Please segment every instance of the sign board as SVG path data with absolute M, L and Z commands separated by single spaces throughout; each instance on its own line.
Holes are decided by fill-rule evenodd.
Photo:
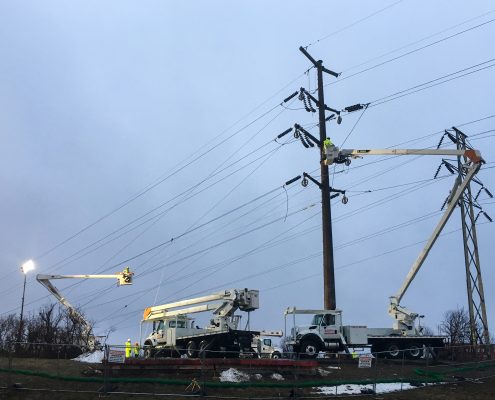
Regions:
M 108 362 L 111 363 L 125 363 L 125 351 L 123 350 L 116 350 L 110 349 L 108 353 Z
M 371 368 L 372 366 L 372 358 L 374 357 L 370 354 L 364 354 L 359 356 L 359 361 L 358 368 Z

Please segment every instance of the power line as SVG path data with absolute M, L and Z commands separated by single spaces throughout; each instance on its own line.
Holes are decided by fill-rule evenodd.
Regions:
M 457 76 L 455 76 L 449 79 L 442 80 L 450 76 L 456 75 L 464 71 L 475 68 L 488 63 L 495 61 L 495 58 L 471 66 L 454 72 L 414 86 L 370 102 L 369 107 L 374 107 L 418 92 L 457 79 L 467 76 L 472 74 L 495 66 L 495 63 L 465 73 Z M 436 81 L 437 83 L 428 86 L 424 86 Z
M 381 13 L 395 6 L 403 1 L 404 0 L 399 0 L 370 14 L 351 23 L 317 40 L 306 45 L 305 48 L 306 49 L 313 45 L 318 43 L 331 37 L 346 30 L 359 24 L 371 18 L 376 15 Z
M 198 195 L 216 185 L 257 161 L 271 155 L 275 151 L 282 145 L 273 149 L 243 166 L 242 166 L 216 181 L 193 194 L 191 193 L 206 181 L 218 175 L 222 172 L 232 167 L 245 157 L 238 160 L 198 183 L 194 184 L 179 194 L 157 206 L 131 221 L 118 228 L 110 233 L 73 253 L 69 256 L 51 265 L 48 269 L 52 269 L 65 263 L 72 258 L 70 263 L 100 248 L 155 219 L 160 218 L 165 214 L 186 201 Z M 157 211 L 164 206 L 175 200 L 177 200 L 175 203 L 166 209 L 161 211 L 157 214 L 152 216 L 139 224 L 129 229 L 118 236 L 113 238 L 99 246 L 95 247 L 93 246 L 100 244 L 106 239 L 110 238 L 119 232 Z M 266 144 L 259 147 L 256 151 L 266 146 Z M 73 259 L 73 257 L 81 254 L 83 255 Z M 84 252 L 90 248 L 91 250 Z
M 282 104 L 281 102 L 233 133 L 222 142 L 213 146 L 196 157 L 192 157 L 199 152 L 198 151 L 194 152 L 172 168 L 172 172 L 167 173 L 165 177 L 160 177 L 157 182 L 154 183 L 147 186 L 122 204 L 81 229 L 60 242 L 54 246 L 34 258 L 39 259 L 44 257 L 86 231 L 120 210 L 179 172 L 188 166 L 202 158 L 222 144 L 273 111 Z M 216 136 L 213 140 L 215 140 L 220 137 L 226 132 L 235 126 L 241 121 L 250 115 L 295 82 L 305 74 L 300 74 L 248 113 L 226 129 Z M 185 162 L 188 162 L 181 167 L 178 167 Z M 191 158 L 195 161 L 190 162 Z
M 423 240 L 406 245 L 384 252 L 379 253 L 374 255 L 357 261 L 342 265 L 335 269 L 341 270 L 363 262 L 371 260 L 377 258 L 415 246 L 424 243 L 428 240 Z M 317 273 L 309 275 L 302 277 L 298 277 L 298 279 L 287 282 L 274 286 L 268 288 L 260 289 L 264 292 L 276 289 L 296 283 L 319 276 L 321 273 Z M 443 237 L 462 230 L 460 228 L 444 233 L 440 234 L 439 237 Z M 483 225 L 487 223 L 481 223 L 477 225 Z
M 458 36 L 471 31 L 482 27 L 495 21 L 495 18 L 494 18 L 474 26 L 453 34 L 446 37 L 430 43 L 423 46 L 400 55 L 384 61 L 359 71 L 350 75 L 345 76 L 335 81 L 329 83 L 324 86 L 334 85 L 341 82 L 366 72 L 384 65 L 420 51 Z
M 415 218 L 387 228 L 382 229 L 373 233 L 340 245 L 335 248 L 338 250 L 348 246 L 357 244 L 369 239 L 380 236 L 386 233 L 389 233 L 395 230 L 400 229 L 415 223 L 423 221 L 439 213 L 439 210 L 431 213 Z M 237 260 L 248 255 L 252 255 L 256 250 L 263 249 L 274 240 L 273 239 L 263 244 L 257 248 L 243 254 L 237 258 L 230 259 L 220 263 L 220 269 L 222 266 L 230 265 Z M 283 240 L 278 240 L 279 243 L 287 241 L 305 234 L 304 232 L 299 232 L 288 238 Z M 180 280 L 187 279 L 193 275 L 189 274 L 178 278 L 178 277 L 167 283 L 172 283 Z M 99 306 L 123 299 L 129 296 L 125 296 L 123 297 L 98 304 Z M 134 294 L 130 297 L 136 296 L 143 292 L 151 290 L 157 286 L 144 289 Z M 182 293 L 184 289 L 193 285 L 194 282 L 183 288 L 178 291 Z M 306 232 L 319 228 L 318 227 L 307 229 Z M 194 271 L 195 276 L 202 271 Z M 266 271 L 270 271 L 274 269 L 279 269 L 276 267 Z M 278 244 L 275 242 L 268 247 Z M 311 218 L 318 215 L 316 212 Z M 204 270 L 209 269 L 213 267 L 206 267 Z M 232 283 L 224 283 L 223 285 Z M 167 297 L 174 296 L 172 294 Z M 291 263 L 286 265 L 292 265 Z M 241 279 L 247 279 L 245 277 Z M 294 227 L 290 229 L 296 228 Z
M 373 233 L 343 244 L 336 247 L 336 250 L 339 250 L 350 245 L 354 245 L 359 243 L 405 227 L 415 223 L 420 222 L 439 214 L 442 211 L 437 211 L 418 217 L 412 219 L 390 227 L 382 229 Z M 190 274 L 184 275 L 181 277 L 176 277 L 167 283 L 172 283 L 198 275 L 203 271 L 211 269 L 213 267 L 205 267 L 203 269 Z M 316 226 L 316 227 L 307 229 L 306 231 L 298 233 L 290 237 L 271 244 L 269 247 L 273 247 L 273 246 L 294 238 L 310 232 L 320 227 Z M 210 274 L 210 276 L 226 266 L 239 259 L 237 258 L 232 259 L 220 263 L 218 268 Z M 274 240 L 272 239 L 258 248 L 243 254 L 241 257 L 253 254 L 258 249 L 265 249 L 268 244 Z M 175 293 L 182 293 L 183 291 L 198 282 L 190 282 L 187 286 L 180 289 Z M 392 201 L 388 197 L 386 201 Z M 173 293 L 166 297 L 171 297 L 174 293 Z M 312 217 L 319 214 L 315 213 Z M 201 280 L 205 278 L 203 277 L 198 279 Z
M 358 64 L 352 66 L 342 71 L 343 74 L 351 70 L 359 67 L 389 55 L 397 52 L 406 48 L 422 42 L 436 36 L 463 25 L 491 14 L 495 12 L 495 10 L 491 10 L 489 11 L 468 19 L 449 27 L 436 32 L 416 41 L 407 44 L 399 47 L 380 55 L 367 60 Z

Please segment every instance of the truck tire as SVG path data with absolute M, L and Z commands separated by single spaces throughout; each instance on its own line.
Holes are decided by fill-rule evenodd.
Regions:
M 198 356 L 201 358 L 206 358 L 208 355 L 207 351 L 209 347 L 209 344 L 207 340 L 201 340 L 199 344 Z
M 145 359 L 148 359 L 153 358 L 155 354 L 155 352 L 154 348 L 150 345 L 146 345 L 144 346 L 143 355 Z
M 407 357 L 407 358 L 412 359 L 420 359 L 423 354 L 423 346 L 416 343 L 410 343 L 412 344 L 408 344 Z
M 397 344 L 399 343 L 391 342 L 393 343 L 389 343 L 385 346 L 386 348 L 386 353 L 387 351 L 386 357 L 388 358 L 395 359 L 399 358 L 401 354 L 401 350 L 399 345 Z
M 197 343 L 194 341 L 192 340 L 188 342 L 186 348 L 186 354 L 188 358 L 196 358 L 197 356 Z
M 281 353 L 277 351 L 275 351 L 271 354 L 271 358 L 274 359 L 280 359 L 281 357 Z
M 300 352 L 300 356 L 304 358 L 316 358 L 318 355 L 321 347 L 319 341 L 315 338 L 308 337 L 310 338 L 301 339 Z

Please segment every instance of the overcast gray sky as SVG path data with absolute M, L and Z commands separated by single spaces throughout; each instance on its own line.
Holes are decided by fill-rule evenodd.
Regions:
M 297 48 L 304 46 L 329 69 L 343 73 L 338 79 L 325 75 L 325 103 L 339 109 L 357 103 L 372 103 L 367 112 L 347 115 L 340 126 L 330 120 L 327 129 L 335 144 L 345 143 L 346 148 L 384 148 L 410 141 L 404 146 L 418 148 L 436 146 L 444 129 L 459 125 L 487 161 L 478 178 L 494 192 L 494 64 L 495 9 L 492 1 L 386 1 L 252 1 L 246 2 L 138 1 L 4 1 L 0 3 L 0 248 L 2 315 L 20 312 L 23 278 L 18 266 L 31 257 L 37 264 L 37 273 L 81 274 L 118 272 L 127 264 L 136 273 L 133 287 L 118 287 L 111 281 L 57 282 L 64 295 L 96 323 L 97 334 L 115 328 L 110 341 L 119 343 L 129 336 L 137 339 L 144 307 L 233 287 L 260 289 L 261 308 L 250 317 L 252 328 L 283 329 L 283 310 L 288 306 L 315 308 L 323 307 L 320 194 L 316 185 L 282 187 L 284 182 L 305 171 L 319 177 L 319 154 L 287 136 L 276 143 L 274 137 L 297 122 L 316 134 L 317 115 L 306 112 L 298 99 L 281 107 L 282 100 L 301 87 L 315 90 L 315 70 Z M 387 311 L 389 296 L 394 294 L 440 217 L 439 209 L 453 184 L 453 177 L 430 181 L 442 157 L 405 157 L 355 159 L 350 168 L 336 167 L 332 179 L 334 187 L 347 190 L 348 205 L 335 198 L 333 205 L 337 305 L 344 310 L 344 323 L 391 326 Z M 424 323 L 435 330 L 445 311 L 466 305 L 467 300 L 460 218 L 458 209 L 404 298 L 403 305 L 426 316 Z M 493 226 L 480 216 L 478 238 L 489 320 L 493 330 L 495 308 Z M 53 300 L 32 274 L 27 278 L 26 313 Z M 374 101 L 430 81 L 426 89 L 382 103 Z M 493 201 L 483 194 L 479 200 L 488 214 L 495 218 Z M 390 227 L 414 220 L 398 230 Z

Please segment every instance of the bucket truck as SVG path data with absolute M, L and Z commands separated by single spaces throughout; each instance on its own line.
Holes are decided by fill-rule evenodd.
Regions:
M 83 316 L 60 292 L 50 281 L 56 279 L 117 279 L 118 286 L 122 286 L 131 285 L 134 273 L 130 271 L 129 267 L 126 267 L 123 271 L 115 274 L 99 275 L 50 275 L 38 274 L 36 277 L 37 281 L 43 285 L 69 312 L 69 314 L 73 321 L 80 324 L 82 328 L 83 343 L 77 343 L 83 347 L 86 347 L 90 350 L 94 350 L 99 344 L 97 339 L 92 332 L 92 326 Z
M 445 211 L 426 244 L 413 264 L 402 285 L 396 294 L 390 297 L 388 312 L 394 322 L 392 328 L 369 328 L 365 326 L 347 326 L 342 324 L 342 310 L 300 310 L 293 307 L 287 308 L 285 312 L 285 321 L 287 333 L 287 316 L 292 316 L 293 326 L 287 339 L 287 344 L 292 347 L 293 351 L 303 357 L 316 357 L 320 351 L 348 351 L 349 347 L 357 347 L 370 346 L 372 352 L 386 352 L 385 356 L 393 358 L 400 358 L 404 354 L 407 358 L 414 359 L 422 357 L 427 349 L 444 346 L 445 338 L 440 336 L 429 336 L 423 334 L 423 328 L 415 323 L 422 316 L 402 306 L 400 302 L 424 262 L 436 240 L 447 222 L 467 186 L 479 170 L 483 161 L 479 151 L 471 149 L 463 150 L 439 149 L 434 150 L 430 149 L 341 149 L 333 145 L 326 149 L 326 158 L 323 162 L 328 165 L 336 163 L 349 165 L 352 158 L 359 158 L 369 155 L 438 155 L 463 156 L 466 163 L 462 166 L 464 179 L 457 179 L 450 193 Z M 314 315 L 310 325 L 298 326 L 296 322 L 296 314 Z
M 152 333 L 145 339 L 143 345 L 145 358 L 160 354 L 175 357 L 186 355 L 190 358 L 201 357 L 225 357 L 253 355 L 253 351 L 251 347 L 253 339 L 259 332 L 240 329 L 241 316 L 234 313 L 238 310 L 248 312 L 248 325 L 249 323 L 249 312 L 259 309 L 259 291 L 244 289 L 228 289 L 210 295 L 149 307 L 144 310 L 141 331 L 144 323 L 153 323 Z M 207 327 L 201 328 L 195 325 L 195 320 L 189 316 L 190 314 L 207 312 L 212 311 L 212 317 Z
M 280 347 L 274 345 L 272 341 L 271 337 L 276 337 L 280 338 L 284 335 L 282 331 L 273 331 L 261 330 L 259 335 L 255 336 L 253 341 L 252 348 L 259 358 L 281 359 L 283 351 Z

